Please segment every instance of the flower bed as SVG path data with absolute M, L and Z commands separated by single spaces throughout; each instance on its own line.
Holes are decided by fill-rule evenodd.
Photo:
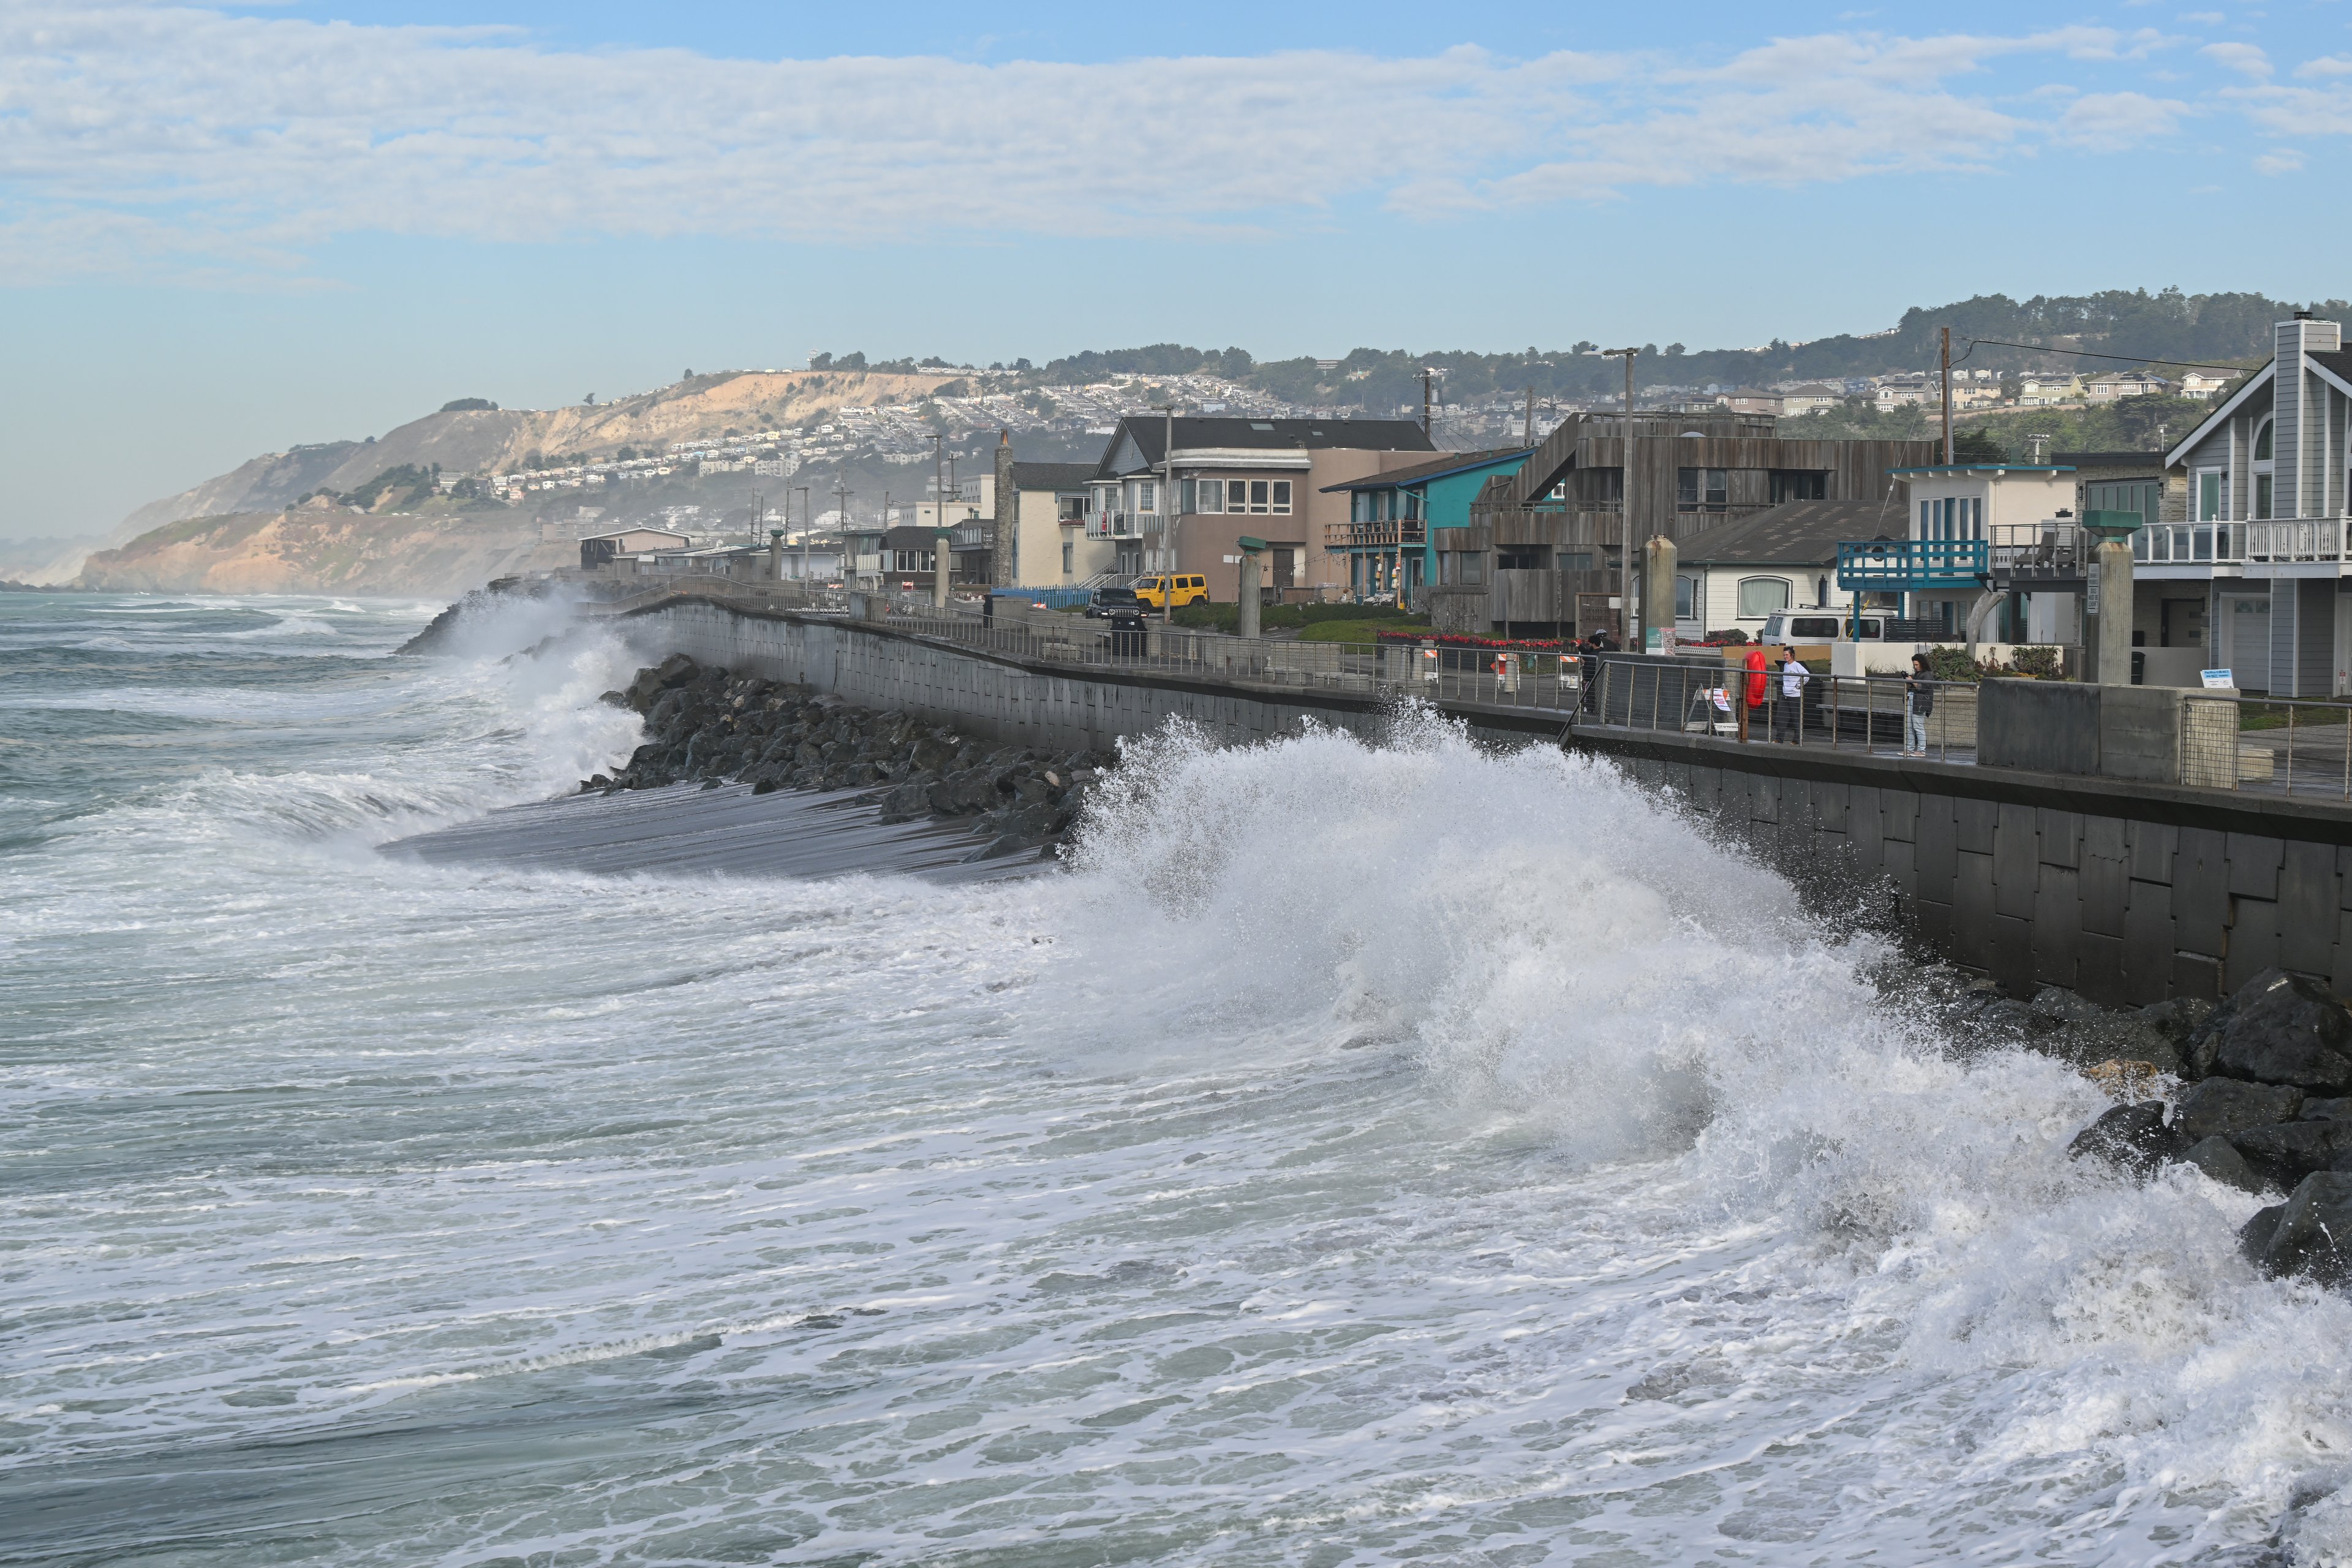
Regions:
M 1427 644 L 1448 648 L 1546 653 L 1562 653 L 1572 651 L 1572 644 L 1559 640 L 1485 638 L 1465 634 L 1440 634 L 1425 632 L 1384 631 L 1378 634 L 1378 640 L 1383 645 L 1413 646 Z

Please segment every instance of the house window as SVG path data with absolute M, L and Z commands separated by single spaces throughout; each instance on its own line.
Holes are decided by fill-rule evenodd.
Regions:
M 1789 607 L 1790 601 L 1790 585 L 1787 579 L 1758 577 L 1739 580 L 1737 591 L 1737 614 L 1739 618 L 1759 618 Z
M 1264 514 L 1269 510 L 1269 482 L 1256 479 L 1248 483 L 1248 509 L 1252 513 Z
M 1179 481 L 1179 513 L 1191 514 L 1197 510 L 1197 483 L 1195 479 L 1188 478 Z
M 1828 475 L 1825 471 L 1809 470 L 1771 470 L 1769 476 L 1769 500 L 1775 505 L 1790 501 L 1826 500 Z
M 1465 584 L 1475 584 L 1483 583 L 1485 573 L 1485 557 L 1483 552 L 1465 552 L 1459 553 L 1460 582 Z
M 2217 521 L 2224 519 L 2225 471 L 2217 469 L 2199 470 L 2196 476 L 2195 508 L 2194 521 Z
M 1593 569 L 1593 559 L 1591 551 L 1579 552 L 1559 552 L 1557 558 L 1558 569 L 1562 572 L 1587 572 Z
M 1402 491 L 1403 509 L 1401 515 L 1409 520 L 1419 519 L 1422 515 L 1422 497 L 1419 491 Z M 1283 504 L 1278 495 L 1277 501 L 1278 506 Z
M 1688 576 L 1676 575 L 1675 585 L 1675 615 L 1677 620 L 1692 620 L 1696 618 L 1696 582 Z
M 1062 545 L 1062 573 L 1066 577 L 1073 574 L 1075 563 L 1073 542 L 1066 540 Z
M 1677 490 L 1677 510 L 1723 510 L 1727 506 L 1727 470 L 1717 468 L 1683 468 L 1678 469 Z
M 2273 516 L 2273 476 L 2267 474 L 2257 474 L 2254 480 L 2254 502 L 2252 515 L 2257 519 L 2269 519 Z
M 1272 512 L 1278 514 L 1288 514 L 1292 509 L 1292 481 L 1272 481 Z
M 2273 422 L 2266 419 L 2257 429 L 2252 456 L 2256 461 L 2271 460 L 2273 456 Z
M 1197 482 L 1197 512 L 1207 514 L 1224 512 L 1224 481 L 1220 479 L 1206 479 Z
M 1067 523 L 1079 523 L 1083 521 L 1086 507 L 1085 498 L 1076 496 L 1057 497 L 1057 521 Z
M 1497 570 L 1541 570 L 1545 568 L 1544 552 L 1533 547 L 1498 548 L 1496 557 Z
M 1155 481 L 1144 480 L 1137 484 L 1137 511 L 1149 513 L 1156 510 L 1157 489 Z

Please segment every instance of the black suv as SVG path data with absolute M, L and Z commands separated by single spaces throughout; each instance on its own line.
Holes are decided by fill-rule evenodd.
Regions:
M 1138 614 L 1141 613 L 1141 605 L 1135 590 L 1128 587 L 1104 587 L 1094 590 L 1084 612 L 1085 616 L 1090 618 L 1108 618 L 1124 613 Z

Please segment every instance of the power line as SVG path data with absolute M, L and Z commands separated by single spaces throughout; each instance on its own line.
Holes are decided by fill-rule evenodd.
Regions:
M 2247 367 L 2203 362 L 2180 362 L 2165 359 L 2060 349 L 1997 340 L 1976 338 L 1969 340 L 1969 353 L 1979 344 L 2012 347 L 2038 353 L 2110 360 L 2126 363 L 2163 365 L 2174 367 L 2228 371 L 2242 374 Z

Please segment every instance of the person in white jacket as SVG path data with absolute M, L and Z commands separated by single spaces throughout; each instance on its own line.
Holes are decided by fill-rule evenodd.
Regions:
M 1772 722 L 1772 739 L 1777 742 L 1783 740 L 1791 744 L 1801 743 L 1803 707 L 1810 679 L 1808 667 L 1792 656 L 1783 662 L 1780 677 L 1780 699 L 1775 707 Z

